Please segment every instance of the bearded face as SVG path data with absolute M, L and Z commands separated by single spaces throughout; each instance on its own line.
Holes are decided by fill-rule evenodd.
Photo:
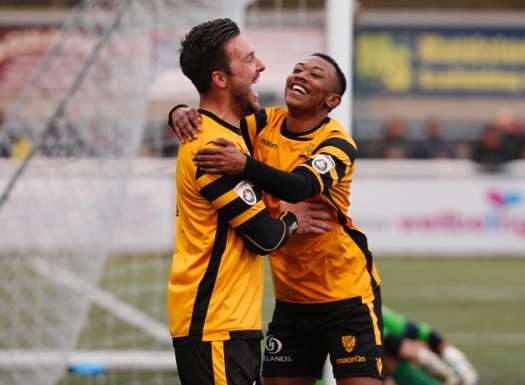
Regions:
M 232 82 L 232 86 L 231 90 L 232 94 L 232 98 L 235 104 L 240 110 L 243 116 L 249 115 L 255 113 L 259 108 L 259 99 L 256 91 L 253 90 L 251 86 L 255 80 L 247 84 L 235 77 Z
M 233 108 L 237 109 L 243 116 L 251 114 L 255 112 L 259 109 L 259 100 L 257 92 L 252 88 L 253 84 L 258 80 L 261 72 L 265 69 L 264 65 L 256 56 L 253 48 L 250 42 L 241 34 L 229 42 L 226 47 L 226 52 L 229 57 L 229 84 L 232 100 L 234 104 Z

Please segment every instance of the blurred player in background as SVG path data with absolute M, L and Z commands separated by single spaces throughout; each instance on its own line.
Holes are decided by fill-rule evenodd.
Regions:
M 264 382 L 269 385 L 311 385 L 320 377 L 328 352 L 334 365 L 334 374 L 339 385 L 378 385 L 382 383 L 382 353 L 380 280 L 364 233 L 355 226 L 348 215 L 350 186 L 354 169 L 356 146 L 353 140 L 338 122 L 328 117 L 328 113 L 339 105 L 346 88 L 346 79 L 335 61 L 327 55 L 316 53 L 295 65 L 285 84 L 285 98 L 288 109 L 268 108 L 256 112 L 241 121 L 241 132 L 253 157 L 241 152 L 233 143 L 225 139 L 212 141 L 216 147 L 208 147 L 200 151 L 195 158 L 196 165 L 207 172 L 217 174 L 240 175 L 265 189 L 264 199 L 272 215 L 278 215 L 283 201 L 298 202 L 309 199 L 328 204 L 333 215 L 332 230 L 323 234 L 294 236 L 286 246 L 270 254 L 276 303 L 272 320 L 269 326 L 263 368 Z M 189 126 L 199 126 L 197 117 L 181 108 L 174 112 L 175 129 L 178 133 Z M 196 133 L 190 128 L 185 138 L 191 138 Z
M 256 56 L 250 44 L 230 19 L 218 19 L 194 27 L 183 41 L 180 59 L 182 70 L 199 91 L 202 120 L 202 132 L 197 140 L 182 145 L 178 156 L 176 181 L 177 187 L 176 249 L 169 278 L 168 297 L 169 329 L 172 337 L 180 380 L 183 385 L 205 385 L 210 384 L 251 385 L 260 383 L 260 364 L 261 314 L 263 287 L 263 259 L 256 254 L 266 254 L 283 246 L 293 231 L 309 223 L 309 207 L 294 208 L 295 215 L 289 212 L 278 213 L 277 220 L 270 216 L 264 205 L 260 188 L 251 185 L 243 177 L 211 175 L 196 166 L 191 160 L 197 151 L 219 136 L 227 138 L 242 150 L 247 151 L 237 124 L 242 117 L 257 110 L 258 102 L 250 87 L 264 69 L 264 65 Z
M 414 322 L 384 306 L 383 310 L 384 328 L 384 361 L 387 378 L 384 384 L 391 385 L 438 385 L 442 384 L 451 385 L 475 385 L 479 382 L 476 371 L 463 353 L 455 347 L 446 342 L 443 337 L 434 330 L 428 324 Z

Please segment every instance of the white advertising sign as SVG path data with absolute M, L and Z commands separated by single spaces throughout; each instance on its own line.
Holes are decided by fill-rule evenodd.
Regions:
M 502 174 L 491 176 L 474 172 L 467 168 L 460 170 L 461 163 L 456 162 L 428 171 L 430 164 L 421 165 L 397 164 L 390 162 L 362 162 L 352 185 L 350 214 L 354 221 L 367 234 L 371 251 L 377 256 L 389 255 L 398 256 L 512 256 L 525 257 L 525 176 L 520 173 Z M 67 246 L 69 237 L 88 244 L 93 243 L 97 212 L 91 202 L 96 191 L 107 187 L 108 180 L 91 179 L 89 192 L 81 188 L 87 184 L 81 179 L 88 177 L 64 178 L 28 174 L 17 188 L 8 205 L 0 210 L 4 234 L 12 234 L 0 238 L 0 252 L 14 248 L 21 250 L 37 248 L 50 249 Z M 136 166 L 136 173 L 129 182 L 127 192 L 123 197 L 121 210 L 108 210 L 108 215 L 115 215 L 119 218 L 113 232 L 113 251 L 120 253 L 173 252 L 176 193 L 174 184 L 173 160 L 140 160 Z M 68 199 L 73 191 L 77 195 L 75 200 Z M 69 226 L 80 221 L 83 226 Z M 1 186 L 6 179 L 0 175 Z M 398 174 L 389 171 L 392 167 Z
M 412 256 L 437 255 L 485 255 L 489 256 L 510 255 L 518 255 L 525 256 L 525 180 L 479 176 L 481 177 L 458 178 L 367 178 L 355 179 L 353 186 L 350 213 L 356 224 L 363 228 L 369 239 L 369 246 L 375 254 L 408 255 Z

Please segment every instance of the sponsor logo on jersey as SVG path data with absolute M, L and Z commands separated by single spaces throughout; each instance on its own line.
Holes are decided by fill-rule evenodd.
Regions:
M 364 356 L 358 355 L 354 355 L 354 356 L 338 358 L 336 360 L 336 364 L 340 364 L 338 365 L 345 364 L 364 363 L 366 362 L 366 357 Z
M 272 335 L 268 335 L 266 339 L 266 353 L 271 354 L 275 354 L 281 351 L 282 347 L 282 342 L 273 336 Z
M 242 181 L 234 187 L 234 190 L 239 197 L 247 204 L 249 205 L 253 205 L 257 202 L 257 198 L 252 186 L 246 181 Z
M 283 346 L 282 342 L 278 339 L 271 335 L 268 335 L 266 339 L 265 348 L 265 352 L 263 360 L 267 362 L 293 362 L 292 357 L 288 355 L 277 355 L 281 350 Z
M 291 362 L 293 361 L 291 356 L 279 355 L 265 355 L 264 357 L 264 361 L 267 362 Z
M 278 145 L 264 138 L 261 138 L 261 144 L 262 144 L 269 147 L 273 149 L 277 149 Z
M 324 174 L 328 172 L 335 167 L 335 162 L 331 156 L 329 155 L 323 154 L 319 154 L 314 157 L 314 158 L 312 162 L 312 165 L 314 169 L 318 172 L 322 174 Z
M 347 336 L 342 336 L 341 339 L 342 344 L 346 352 L 351 353 L 354 348 L 356 340 L 355 336 L 349 335 L 345 335 Z

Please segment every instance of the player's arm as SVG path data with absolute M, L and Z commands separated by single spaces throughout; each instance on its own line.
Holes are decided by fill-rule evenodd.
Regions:
M 389 370 L 396 373 L 397 365 L 402 365 L 399 361 L 407 361 L 415 364 L 419 367 L 423 367 L 433 376 L 442 380 L 445 385 L 459 385 L 459 378 L 452 368 L 445 363 L 437 354 L 433 352 L 422 342 L 389 334 L 384 338 L 384 351 L 385 365 L 390 366 Z M 419 379 L 422 384 L 433 384 L 441 383 L 432 378 L 423 376 Z M 397 372 L 398 377 L 403 377 L 401 372 Z
M 440 353 L 441 345 L 444 339 L 427 324 L 422 322 L 415 322 L 406 318 L 404 315 L 394 311 L 384 305 L 382 308 L 383 315 L 384 327 L 391 333 L 401 337 L 420 340 L 424 342 L 436 353 Z
M 196 110 L 191 108 L 184 104 L 178 104 L 171 109 L 168 114 L 168 124 L 174 132 L 177 138 L 181 143 L 185 143 L 187 141 L 192 141 L 196 139 L 201 128 L 201 121 L 200 114 Z
M 219 173 L 232 175 L 239 174 L 246 178 L 278 198 L 290 202 L 298 202 L 313 197 L 323 191 L 337 184 L 347 173 L 355 159 L 356 149 L 350 142 L 342 138 L 334 137 L 326 140 L 320 144 L 310 157 L 291 172 L 285 172 L 265 164 L 239 151 L 233 143 L 221 138 L 214 140 L 215 147 L 207 147 L 200 150 L 194 158 L 194 162 L 200 167 L 210 173 Z
M 243 237 L 248 248 L 259 254 L 268 254 L 283 246 L 287 241 L 290 235 L 296 230 L 303 232 L 316 232 L 315 229 L 323 228 L 324 224 L 321 219 L 318 219 L 319 211 L 314 208 L 302 206 L 293 212 L 284 212 L 276 219 L 269 214 L 262 200 L 262 192 L 260 188 L 254 187 L 241 177 L 237 176 L 213 175 L 205 173 L 197 169 L 197 183 L 200 193 L 218 210 L 219 220 L 225 221 Z
M 262 255 L 268 254 L 276 250 L 285 244 L 290 236 L 298 227 L 298 221 L 294 213 L 289 212 L 285 212 L 277 219 L 272 218 L 267 211 L 262 211 L 260 214 L 252 218 L 242 225 L 237 228 L 238 233 L 243 237 L 247 246 L 250 250 Z
M 459 375 L 462 385 L 475 385 L 478 381 L 478 377 L 476 371 L 467 358 L 461 351 L 452 345 L 448 344 L 440 334 L 434 330 L 427 323 L 411 321 L 401 314 L 394 311 L 385 306 L 382 307 L 384 326 L 384 331 L 401 338 L 405 338 L 421 340 L 427 344 L 431 351 L 437 354 Z
M 172 108 L 168 114 L 168 123 L 181 143 L 196 139 L 201 128 L 201 122 L 200 115 L 198 111 L 183 104 L 179 104 Z M 240 124 L 241 134 L 251 154 L 253 149 L 252 144 L 256 135 L 266 126 L 268 117 L 266 109 L 261 109 L 255 113 L 246 117 L 241 120 Z

